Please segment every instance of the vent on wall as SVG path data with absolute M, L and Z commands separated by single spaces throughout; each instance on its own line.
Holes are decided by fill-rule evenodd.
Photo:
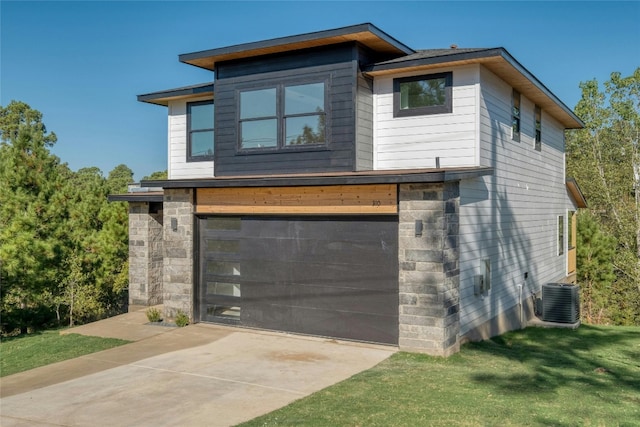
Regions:
M 562 323 L 575 323 L 579 321 L 580 315 L 579 289 L 578 285 L 559 283 L 549 283 L 542 286 L 542 321 Z

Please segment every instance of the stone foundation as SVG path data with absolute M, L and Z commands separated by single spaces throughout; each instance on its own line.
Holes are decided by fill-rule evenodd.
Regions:
M 130 202 L 129 209 L 129 306 L 150 306 L 162 303 L 163 275 L 162 230 L 163 214 L 160 204 L 145 202 Z
M 163 232 L 164 238 L 163 289 L 164 318 L 174 318 L 177 313 L 181 311 L 188 315 L 192 322 L 194 321 L 193 301 L 194 297 L 193 293 L 194 287 L 193 273 L 194 265 L 193 253 L 194 243 L 194 218 L 193 189 L 164 189 L 164 225 Z
M 419 184 L 404 184 L 400 186 L 399 195 L 399 344 L 400 350 L 425 353 L 438 356 L 447 356 L 459 351 L 459 252 L 458 248 L 459 212 L 459 182 L 449 183 Z

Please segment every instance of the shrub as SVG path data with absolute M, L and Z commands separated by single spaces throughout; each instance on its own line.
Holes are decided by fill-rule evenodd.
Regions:
M 151 322 L 158 322 L 162 320 L 161 314 L 159 310 L 153 307 L 150 308 L 146 310 L 146 315 L 150 323 Z
M 183 311 L 179 310 L 178 311 L 175 318 L 175 322 L 178 327 L 183 327 L 188 325 L 189 323 L 189 318 Z

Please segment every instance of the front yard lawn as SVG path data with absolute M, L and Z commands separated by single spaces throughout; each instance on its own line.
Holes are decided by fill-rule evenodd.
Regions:
M 640 327 L 599 327 L 582 325 L 578 330 L 531 328 L 506 334 L 484 342 L 464 345 L 460 353 L 446 359 L 399 352 L 374 368 L 276 411 L 242 425 L 247 426 L 311 425 L 316 426 L 621 426 L 640 425 Z
M 59 330 L 50 330 L 27 335 L 3 338 L 0 343 L 0 377 L 5 376 L 68 359 L 122 345 L 128 343 L 128 341 L 116 339 L 86 336 L 76 334 L 60 335 Z

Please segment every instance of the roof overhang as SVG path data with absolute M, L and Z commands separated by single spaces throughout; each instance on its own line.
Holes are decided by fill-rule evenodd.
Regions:
M 414 183 L 429 183 L 459 181 L 465 179 L 470 179 L 493 174 L 493 167 L 465 167 L 460 168 L 423 169 L 417 170 L 391 170 L 335 173 L 313 174 L 296 174 L 265 176 L 237 176 L 196 179 L 163 180 L 143 181 L 141 185 L 147 187 L 180 188 L 217 188 L 240 187 L 285 187 L 327 185 L 393 184 Z
M 208 97 L 213 98 L 214 92 L 214 84 L 209 82 L 185 87 L 165 90 L 137 96 L 137 100 L 141 102 L 145 102 L 153 104 L 167 106 L 170 101 L 193 98 Z
M 579 186 L 574 178 L 568 177 L 566 181 L 567 190 L 571 196 L 575 203 L 578 208 L 586 208 L 588 207 L 586 199 Z
M 179 55 L 179 60 L 184 63 L 214 71 L 216 62 L 240 59 L 264 55 L 274 54 L 304 49 L 324 46 L 348 42 L 357 42 L 379 53 L 399 56 L 414 53 L 415 51 L 379 29 L 370 23 L 366 23 L 347 27 L 261 41 Z
M 478 50 L 470 52 L 457 52 L 453 48 L 450 54 L 441 55 L 424 58 L 414 58 L 408 57 L 404 62 L 401 58 L 394 60 L 371 65 L 365 70 L 368 75 L 375 76 L 381 76 L 395 74 L 402 72 L 424 71 L 437 68 L 458 66 L 472 64 L 481 64 L 499 77 L 555 118 L 567 129 L 577 129 L 585 127 L 583 121 L 576 115 L 530 72 L 517 61 L 503 48 L 493 48 L 484 50 Z

